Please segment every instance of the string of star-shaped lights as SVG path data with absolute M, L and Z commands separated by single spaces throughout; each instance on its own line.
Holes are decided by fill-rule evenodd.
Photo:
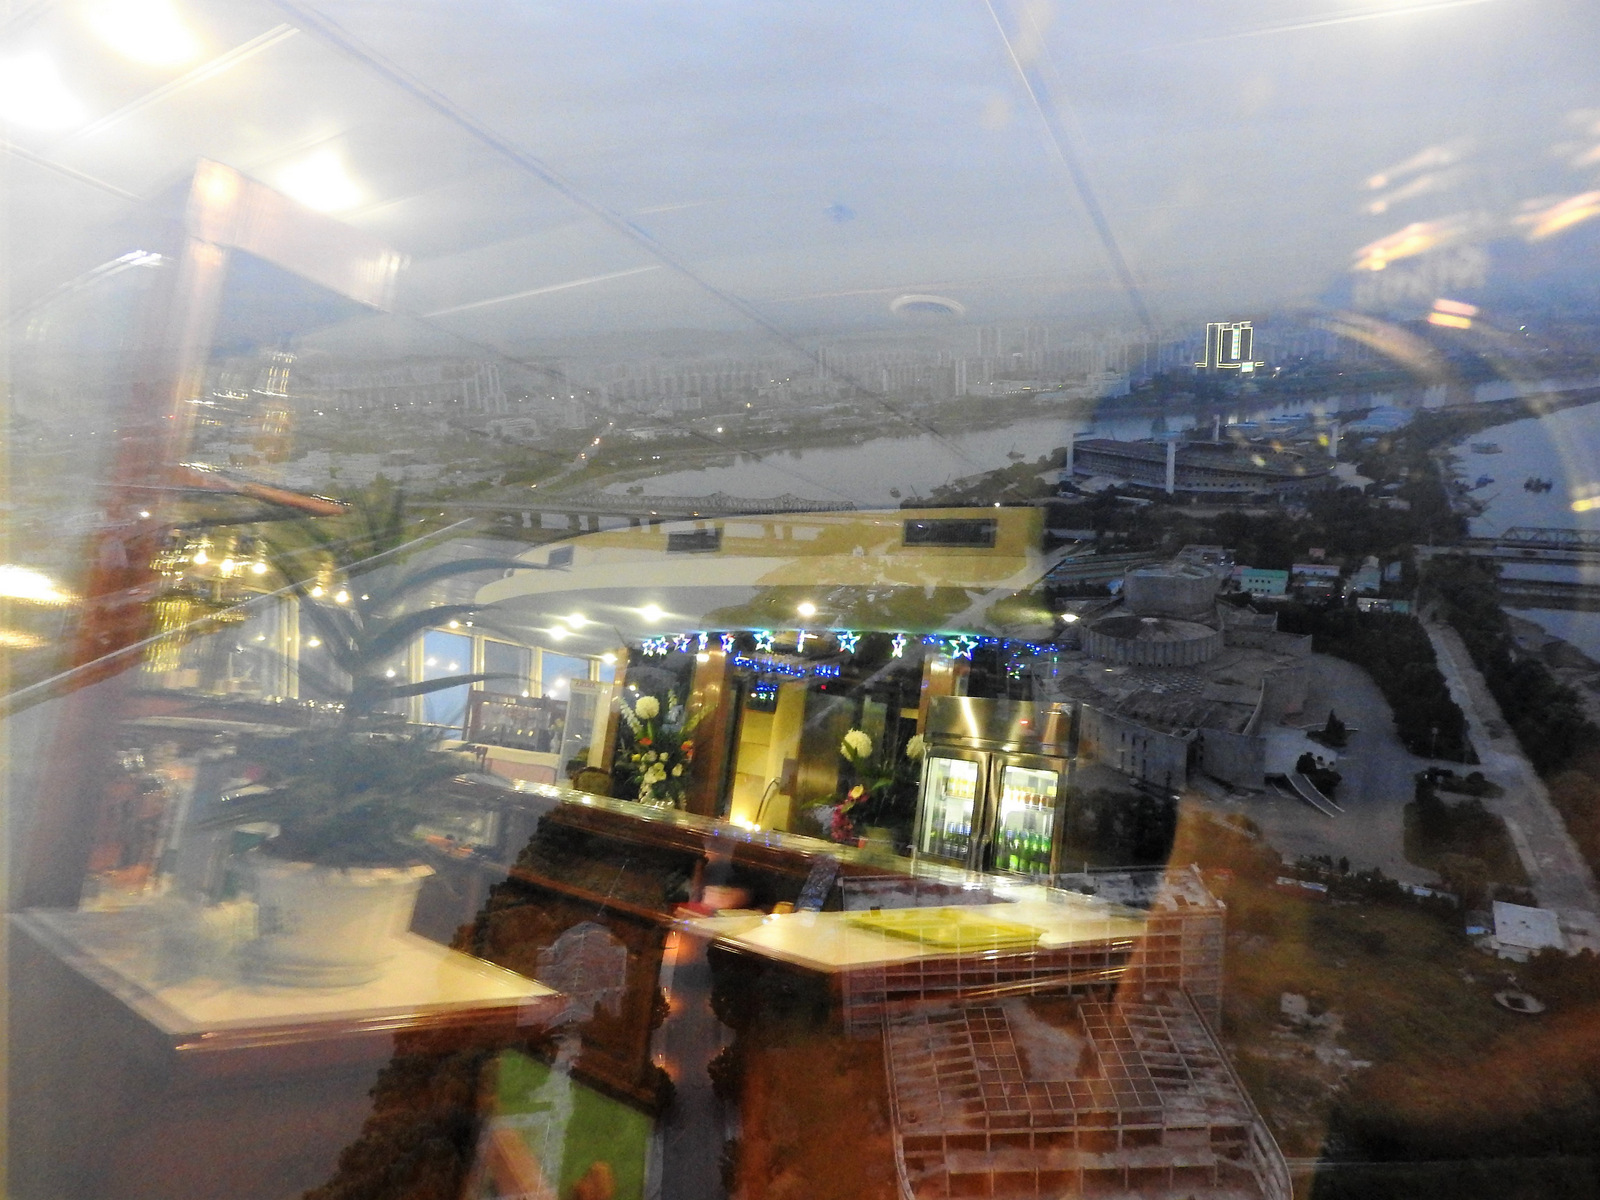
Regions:
M 971 660 L 973 652 L 980 643 L 980 638 L 974 635 L 959 634 L 947 638 L 945 644 L 950 657 Z
M 787 640 L 788 630 L 754 629 L 715 632 L 699 631 L 654 636 L 641 641 L 641 653 L 648 657 L 659 657 L 674 653 L 703 653 L 715 642 L 728 656 L 739 655 L 740 638 L 750 639 L 756 653 L 770 655 L 779 653 L 778 644 L 780 638 Z M 1037 643 L 969 633 L 913 635 L 896 631 L 889 640 L 892 658 L 902 658 L 913 643 L 919 643 L 946 657 L 971 661 L 980 648 L 999 647 L 1013 662 L 1019 654 L 1041 655 L 1052 648 Z M 861 652 L 861 641 L 868 631 L 841 629 L 823 631 L 800 629 L 793 631 L 794 648 L 782 652 L 804 656 L 812 643 L 824 643 L 831 637 L 841 655 Z

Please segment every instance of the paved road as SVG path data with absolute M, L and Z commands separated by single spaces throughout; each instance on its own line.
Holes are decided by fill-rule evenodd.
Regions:
M 1557 911 L 1571 948 L 1600 949 L 1600 900 L 1592 873 L 1577 850 L 1543 784 L 1527 760 L 1458 634 L 1450 627 L 1426 621 L 1426 627 L 1452 695 L 1466 714 L 1471 740 L 1480 757 L 1484 774 L 1505 788 L 1505 795 L 1486 804 L 1505 819 L 1541 904 Z

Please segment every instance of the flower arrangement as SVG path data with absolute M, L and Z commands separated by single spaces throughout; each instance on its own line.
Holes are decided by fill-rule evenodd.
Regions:
M 833 841 L 853 844 L 858 838 L 857 825 L 887 824 L 910 814 L 900 811 L 914 801 L 918 761 L 924 756 L 925 748 L 921 735 L 915 735 L 905 744 L 903 761 L 886 754 L 880 756 L 871 736 L 861 729 L 850 729 L 841 741 L 840 752 L 857 781 L 830 810 L 827 833 Z
M 625 702 L 621 707 L 624 735 L 629 744 L 625 772 L 636 780 L 639 802 L 672 807 L 682 807 L 694 751 L 693 733 L 701 718 L 699 713 L 686 717 L 676 694 L 669 691 L 664 702 L 654 695 L 641 695 L 630 708 Z

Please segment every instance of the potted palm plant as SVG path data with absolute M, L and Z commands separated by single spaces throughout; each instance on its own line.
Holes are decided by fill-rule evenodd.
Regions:
M 417 545 L 399 492 L 385 489 L 353 503 L 344 517 L 297 522 L 291 537 L 270 541 L 267 558 L 298 603 L 302 626 L 314 630 L 334 668 L 317 681 L 325 694 L 336 696 L 320 725 L 279 735 L 252 737 L 241 746 L 242 756 L 261 765 L 264 778 L 227 798 L 206 824 L 216 827 L 268 824 L 277 831 L 249 853 L 259 913 L 259 934 L 246 948 L 246 965 L 256 977 L 273 983 L 333 986 L 365 982 L 380 973 L 395 936 L 407 929 L 422 881 L 430 872 L 413 831 L 444 803 L 446 780 L 473 768 L 471 756 L 442 750 L 437 732 L 409 729 L 393 710 L 397 700 L 490 679 L 487 673 L 465 673 L 413 683 L 389 666 L 422 631 L 466 619 L 479 610 L 472 604 L 422 602 L 443 582 L 468 573 L 544 568 L 514 559 L 480 556 L 413 565 L 409 555 Z

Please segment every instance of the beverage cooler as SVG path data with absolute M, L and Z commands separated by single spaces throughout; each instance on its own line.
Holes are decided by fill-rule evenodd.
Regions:
M 932 701 L 924 736 L 927 745 L 917 819 L 915 853 L 920 858 L 968 869 L 1028 876 L 1054 873 L 1057 869 L 1061 816 L 1074 746 L 1071 706 L 947 696 Z

